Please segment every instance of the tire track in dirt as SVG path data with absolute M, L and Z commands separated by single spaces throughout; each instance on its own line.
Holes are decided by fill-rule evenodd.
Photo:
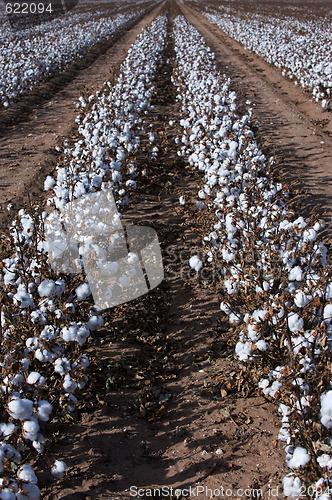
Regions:
M 88 67 L 79 72 L 77 76 L 60 90 L 49 100 L 31 110 L 28 121 L 5 128 L 3 135 L 0 139 L 0 226 L 5 227 L 10 221 L 6 220 L 6 206 L 10 201 L 15 208 L 21 208 L 23 202 L 27 200 L 27 192 L 32 199 L 36 199 L 43 191 L 44 178 L 53 171 L 58 157 L 54 146 L 61 144 L 75 133 L 75 119 L 77 114 L 76 103 L 80 95 L 90 95 L 102 87 L 103 81 L 113 81 L 128 50 L 140 31 L 146 27 L 159 13 L 164 7 L 164 2 L 134 22 L 134 26 L 125 28 L 107 51 L 103 53 Z
M 267 156 L 275 156 L 276 160 L 275 175 L 295 190 L 290 203 L 300 214 L 309 217 L 320 205 L 325 212 L 324 218 L 328 225 L 323 235 L 327 243 L 331 243 L 332 239 L 332 138 L 311 122 L 322 116 L 332 116 L 323 113 L 314 103 L 310 102 L 303 92 L 278 74 L 275 68 L 271 67 L 257 56 L 251 54 L 205 18 L 202 14 L 185 4 L 179 3 L 180 10 L 204 37 L 216 55 L 216 63 L 219 70 L 231 79 L 231 86 L 236 92 L 242 104 L 249 98 L 253 107 L 253 119 L 259 122 L 260 126 L 255 132 L 258 143 Z M 331 119 L 328 128 L 332 128 Z
M 109 315 L 105 330 L 96 334 L 91 348 L 92 367 L 90 392 L 93 396 L 90 410 L 85 406 L 80 423 L 66 426 L 66 434 L 53 448 L 54 457 L 61 456 L 70 466 L 67 478 L 44 490 L 46 500 L 62 500 L 130 498 L 130 486 L 145 488 L 166 486 L 184 488 L 203 486 L 210 488 L 262 488 L 266 494 L 269 483 L 280 488 L 284 459 L 283 453 L 275 447 L 277 417 L 273 411 L 275 407 L 260 397 L 244 398 L 234 390 L 221 398 L 221 387 L 225 379 L 231 381 L 235 371 L 234 346 L 222 339 L 218 295 L 212 276 L 199 280 L 190 274 L 188 262 L 190 256 L 200 250 L 204 228 L 196 210 L 181 208 L 177 199 L 183 194 L 195 200 L 201 180 L 198 173 L 188 166 L 176 155 L 175 132 L 168 120 L 179 120 L 179 111 L 171 78 L 174 56 L 170 25 L 168 41 L 155 83 L 154 110 L 149 117 L 160 154 L 156 161 L 150 161 L 146 150 L 139 157 L 139 170 L 148 169 L 149 175 L 138 180 L 139 189 L 131 195 L 132 201 L 123 218 L 124 225 L 141 224 L 155 228 L 161 242 L 166 274 L 164 283 L 146 296 L 114 310 Z M 161 335 L 165 343 L 151 350 L 151 342 Z M 179 12 L 176 3 L 170 2 L 171 19 Z M 104 385 L 111 369 L 112 378 L 107 390 Z M 130 372 L 133 378 L 140 381 L 137 387 L 129 381 Z M 190 498 L 206 499 L 204 493 Z

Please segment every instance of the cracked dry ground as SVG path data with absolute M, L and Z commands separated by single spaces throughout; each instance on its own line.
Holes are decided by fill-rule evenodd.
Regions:
M 157 231 L 162 246 L 165 268 L 165 281 L 146 296 L 114 309 L 108 316 L 103 331 L 96 333 L 89 343 L 91 366 L 89 394 L 80 408 L 80 423 L 66 424 L 52 451 L 54 457 L 61 456 L 70 467 L 67 477 L 52 487 L 45 486 L 44 499 L 130 498 L 130 486 L 146 488 L 161 486 L 185 488 L 205 485 L 209 488 L 261 488 L 266 492 L 269 485 L 280 486 L 284 461 L 283 452 L 276 447 L 277 421 L 273 406 L 252 393 L 246 398 L 236 388 L 236 363 L 233 357 L 235 339 L 222 322 L 219 306 L 218 283 L 213 281 L 213 271 L 199 280 L 189 270 L 188 261 L 191 254 L 201 250 L 201 237 L 209 221 L 199 219 L 196 213 L 180 207 L 178 200 L 181 193 L 194 199 L 201 181 L 199 176 L 178 158 L 174 141 L 175 135 L 168 121 L 177 118 L 179 114 L 171 79 L 174 56 L 170 22 L 166 49 L 155 81 L 154 110 L 149 119 L 161 153 L 156 161 L 148 160 L 144 152 L 140 159 L 140 169 L 147 168 L 150 174 L 131 197 L 132 201 L 124 216 L 124 223 L 149 225 Z M 174 6 L 171 10 L 171 20 L 178 11 Z

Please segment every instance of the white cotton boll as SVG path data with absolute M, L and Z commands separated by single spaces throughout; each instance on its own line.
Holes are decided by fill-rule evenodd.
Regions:
M 23 493 L 20 492 L 16 493 L 16 499 L 19 500 L 39 500 L 40 498 L 40 491 L 37 485 L 32 483 L 26 483 L 22 485 Z
M 91 294 L 91 290 L 90 287 L 88 283 L 83 283 L 83 284 L 77 287 L 75 291 L 77 298 L 80 301 L 86 300 Z
M 25 420 L 32 416 L 33 410 L 33 402 L 27 399 L 22 399 L 18 397 L 11 400 L 8 405 L 9 412 L 12 418 L 20 420 Z
M 296 476 L 292 473 L 290 473 L 283 478 L 283 487 L 285 496 L 292 498 L 297 499 L 303 496 L 303 492 L 301 486 L 301 480 Z
M 68 467 L 65 462 L 57 460 L 56 460 L 51 470 L 52 475 L 56 477 L 57 479 L 61 479 L 63 476 L 65 471 Z
M 10 435 L 15 431 L 17 427 L 12 423 L 0 423 L 0 434 L 4 437 L 6 437 Z
M 91 331 L 95 331 L 102 327 L 104 324 L 104 318 L 103 320 L 102 316 L 91 316 L 89 319 L 87 325 L 86 323 L 87 328 Z
M 204 209 L 205 205 L 205 203 L 198 201 L 196 201 L 196 207 L 199 211 L 200 210 Z
M 77 339 L 76 339 L 79 344 L 79 345 L 83 345 L 89 336 L 91 331 L 84 327 L 80 327 L 77 332 Z
M 46 280 L 46 279 L 42 281 L 38 287 L 38 292 L 41 298 L 42 297 L 49 297 L 54 294 L 55 290 L 55 284 L 53 280 Z
M 264 390 L 265 389 L 270 385 L 270 381 L 267 379 L 261 379 L 258 384 L 258 387 Z
M 332 390 L 330 390 L 322 395 L 321 398 L 321 422 L 325 427 L 329 429 L 332 428 Z
M 53 408 L 52 405 L 52 404 L 45 400 L 41 400 L 38 402 L 37 417 L 38 419 L 44 421 L 48 421 Z
M 46 349 L 37 349 L 35 352 L 35 358 L 44 363 L 51 361 L 53 358 L 54 360 L 55 355 L 56 354 L 52 353 Z
M 309 300 L 309 296 L 302 292 L 303 291 L 299 291 L 295 294 L 294 301 L 297 307 L 303 308 L 304 307 L 308 304 Z
M 265 340 L 260 339 L 262 340 L 260 340 L 255 344 L 257 348 L 261 351 L 266 351 L 268 349 L 268 345 Z
M 288 326 L 291 331 L 291 332 L 296 333 L 301 330 L 303 329 L 304 323 L 303 319 L 296 313 L 290 313 L 288 316 Z
M 196 254 L 195 256 L 191 257 L 189 261 L 189 264 L 191 268 L 195 269 L 196 273 L 197 272 L 203 267 L 203 263 L 202 262 Z
M 36 372 L 31 372 L 27 378 L 27 383 L 31 385 L 36 384 L 40 387 L 43 387 L 45 384 L 45 379 L 40 373 Z
M 318 462 L 321 468 L 326 468 L 324 467 L 332 468 L 332 460 L 329 454 L 324 454 L 317 458 L 317 462 Z
M 55 372 L 61 374 L 59 375 L 63 375 L 71 370 L 71 365 L 69 361 L 66 357 L 62 357 L 64 358 L 57 358 L 54 363 L 54 370 Z M 76 339 L 76 334 L 75 337 Z
M 40 433 L 38 433 L 37 438 L 37 440 L 33 441 L 32 446 L 33 444 L 33 446 L 39 454 L 43 453 L 44 451 L 45 440 L 44 436 Z
M 291 281 L 301 281 L 303 278 L 302 270 L 300 266 L 295 266 L 297 267 L 292 268 L 289 274 L 288 279 Z
M 227 303 L 223 301 L 223 302 L 220 303 L 220 310 L 224 312 L 224 313 L 228 315 L 231 311 L 229 307 L 229 303 L 228 305 Z
M 324 314 L 323 312 L 324 320 L 327 322 L 332 321 L 332 304 L 327 304 L 324 309 Z
M 73 380 L 69 374 L 66 374 L 64 378 L 63 386 L 66 392 L 70 393 L 71 392 L 75 391 L 75 390 L 77 386 L 76 382 Z
M 26 420 L 23 425 L 23 434 L 24 438 L 33 441 L 37 439 L 37 437 L 39 430 L 39 425 L 36 419 L 32 419 L 30 420 Z
M 15 493 L 7 488 L 5 488 L 1 491 L 0 496 L 0 500 L 16 500 L 16 498 L 17 498 Z
M 51 176 L 47 176 L 44 182 L 44 190 L 47 191 L 54 187 L 56 183 L 56 182 Z
M 240 362 L 241 361 L 247 361 L 250 357 L 252 353 L 252 346 L 249 342 L 241 343 L 243 342 L 238 342 L 235 348 L 235 352 Z
M 136 256 L 138 255 L 132 252 L 129 252 L 128 255 L 128 263 L 132 265 L 138 262 L 139 260 L 138 256 Z
M 180 196 L 179 201 L 180 205 L 184 206 L 185 204 L 185 200 L 183 196 Z
M 36 476 L 31 466 L 27 465 L 23 465 L 18 471 L 17 473 L 17 477 L 23 481 L 28 483 L 37 484 L 38 481 Z
M 293 457 L 287 460 L 286 460 L 288 467 L 293 468 L 298 468 L 303 467 L 308 464 L 311 459 L 311 457 L 308 453 L 306 449 L 302 447 L 296 447 L 292 456 Z

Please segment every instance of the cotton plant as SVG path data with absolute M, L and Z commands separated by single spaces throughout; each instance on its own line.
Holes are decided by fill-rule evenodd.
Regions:
M 203 183 L 197 194 L 199 211 L 204 205 L 216 222 L 203 240 L 209 260 L 214 262 L 223 280 L 223 300 L 219 306 L 239 333 L 239 339 L 235 350 L 242 372 L 254 377 L 260 391 L 267 397 L 280 401 L 282 421 L 279 437 L 287 445 L 287 463 L 290 468 L 305 470 L 309 468 L 322 476 L 323 486 L 328 486 L 327 477 L 326 458 L 322 459 L 330 423 L 330 392 L 328 351 L 332 330 L 332 278 L 326 247 L 319 240 L 319 232 L 325 225 L 323 221 L 306 221 L 287 207 L 288 191 L 279 183 L 273 183 L 271 176 L 271 167 L 257 145 L 250 124 L 251 110 L 241 117 L 237 112 L 236 95 L 230 90 L 230 81 L 216 70 L 214 56 L 198 32 L 182 18 L 177 17 L 174 28 L 176 60 L 174 79 L 182 112 L 179 123 L 178 152 L 202 173 Z M 285 491 L 293 491 L 301 480 L 297 475 L 285 481 Z M 199 272 L 200 262 L 197 256 L 193 256 L 188 264 Z M 295 438 L 304 445 L 292 448 Z M 312 421 L 324 424 L 320 428 L 312 426 Z M 321 394 L 321 406 L 317 401 Z
M 129 22 L 142 14 L 143 10 L 137 8 L 125 13 L 117 13 L 111 10 L 103 15 L 99 10 L 94 13 L 86 12 L 78 14 L 69 13 L 65 16 L 39 26 L 16 32 L 6 28 L 6 23 L 4 26 L 7 36 L 3 35 L 0 39 L 0 106 L 8 107 L 15 101 L 17 97 L 31 90 L 56 73 L 62 72 L 77 59 L 83 58 L 86 52 L 93 46 L 109 37 Z
M 220 6 L 218 10 L 206 7 L 205 14 L 208 20 L 219 27 L 226 33 L 240 43 L 247 49 L 259 55 L 269 63 L 281 70 L 282 74 L 304 89 L 310 89 L 314 100 L 320 103 L 324 110 L 329 110 L 332 87 L 332 56 L 330 40 L 331 36 L 331 22 L 330 15 L 319 17 L 313 14 L 310 19 L 306 18 L 301 19 L 296 15 L 283 15 L 279 12 L 275 14 L 270 12 L 252 13 L 250 15 Z
M 48 211 L 37 205 L 20 210 L 10 228 L 10 256 L 3 259 L 0 265 L 1 300 L 0 323 L 2 346 L 0 361 L 2 372 L 0 396 L 3 410 L 0 423 L 0 453 L 1 485 L 0 498 L 37 499 L 40 495 L 36 474 L 26 462 L 30 452 L 47 453 L 48 423 L 54 418 L 74 411 L 88 378 L 86 372 L 90 362 L 83 350 L 91 332 L 103 327 L 104 320 L 92 306 L 91 290 L 83 275 L 74 275 L 72 269 L 67 272 L 50 266 L 48 252 L 48 241 L 45 234 L 52 207 L 54 215 L 69 202 L 88 194 L 111 190 L 120 209 L 124 202 L 126 189 L 135 189 L 136 168 L 131 153 L 139 148 L 139 134 L 144 126 L 144 117 L 152 108 L 150 101 L 153 89 L 152 81 L 163 50 L 166 37 L 167 16 L 161 15 L 138 36 L 121 67 L 118 80 L 113 87 L 107 82 L 101 91 L 87 99 L 79 98 L 78 132 L 81 137 L 70 149 L 67 142 L 59 149 L 60 161 L 55 176 L 46 177 L 44 187 L 49 192 Z M 68 466 L 58 459 L 51 468 L 53 478 L 62 478 Z

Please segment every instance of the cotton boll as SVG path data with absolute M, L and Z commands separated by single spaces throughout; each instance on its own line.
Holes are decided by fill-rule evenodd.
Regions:
M 11 400 L 8 405 L 9 414 L 10 414 L 12 418 L 20 420 L 25 420 L 31 417 L 33 412 L 33 402 L 27 399 L 22 399 L 18 397 Z
M 301 330 L 303 329 L 304 323 L 303 319 L 296 313 L 290 313 L 288 316 L 288 326 L 291 331 L 291 332 L 296 333 Z
M 302 269 L 298 266 L 292 268 L 289 274 L 288 279 L 291 281 L 301 281 L 303 277 L 302 273 Z
M 308 453 L 306 449 L 302 447 L 296 447 L 293 453 L 292 458 L 286 460 L 288 467 L 293 468 L 298 468 L 303 467 L 308 464 L 311 459 L 311 457 Z
M 52 405 L 52 404 L 45 400 L 41 400 L 38 402 L 37 417 L 38 419 L 44 421 L 48 421 L 53 408 Z
M 40 373 L 36 372 L 31 372 L 27 378 L 27 383 L 31 385 L 37 384 L 39 387 L 43 387 L 45 384 L 45 379 Z
M 268 345 L 265 341 L 261 339 L 262 340 L 260 340 L 255 344 L 257 348 L 261 351 L 266 351 L 268 349 Z
M 88 324 L 87 322 L 86 327 L 91 331 L 95 331 L 102 327 L 104 324 L 104 318 L 103 320 L 102 316 L 91 316 L 89 319 Z
M 31 466 L 27 465 L 22 465 L 24 466 L 20 467 L 17 473 L 17 477 L 23 481 L 27 483 L 37 484 L 38 481 L 36 476 Z
M 76 288 L 75 292 L 77 297 L 77 300 L 80 301 L 86 300 L 91 294 L 91 290 L 89 284 L 87 283 L 83 283 L 83 284 Z
M 15 431 L 17 427 L 12 423 L 0 423 L 0 434 L 4 437 L 6 437 L 10 435 Z
M 63 476 L 65 471 L 68 467 L 65 462 L 57 460 L 56 460 L 51 470 L 52 475 L 58 479 L 61 479 Z
M 38 287 L 38 292 L 41 298 L 42 297 L 49 297 L 53 295 L 55 291 L 55 284 L 53 280 L 46 280 L 46 279 L 42 281 Z
M 7 488 L 3 488 L 0 494 L 0 500 L 16 500 L 16 498 L 17 498 L 15 493 Z
M 331 429 L 332 427 L 332 390 L 330 390 L 322 395 L 321 398 L 321 422 L 327 429 Z
M 69 374 L 66 374 L 64 378 L 63 387 L 64 388 L 66 392 L 71 393 L 69 392 L 74 392 L 77 386 L 76 382 L 75 382 Z
M 185 204 L 185 200 L 183 196 L 180 196 L 179 201 L 180 205 L 184 206 Z
M 305 292 L 299 291 L 295 294 L 294 299 L 294 301 L 297 307 L 303 308 L 304 307 L 308 304 L 309 300 L 309 296 L 304 293 Z
M 24 438 L 33 441 L 37 439 L 37 437 L 39 430 L 39 425 L 36 419 L 32 419 L 30 420 L 26 420 L 23 425 L 23 434 Z
M 329 454 L 324 454 L 319 457 L 318 457 L 317 461 L 322 469 L 326 467 L 330 469 L 331 467 L 332 469 L 332 460 Z
M 64 358 L 58 358 L 55 360 L 54 367 L 54 371 L 59 374 L 62 375 L 64 375 L 71 370 L 71 365 L 69 361 L 66 357 L 62 357 Z M 75 337 L 76 339 L 76 334 Z
M 285 496 L 296 499 L 301 497 L 302 495 L 303 497 L 303 492 L 301 486 L 301 480 L 296 476 L 292 473 L 286 475 L 283 479 L 283 487 Z
M 324 309 L 323 317 L 326 322 L 332 322 L 332 304 L 327 304 Z
M 16 493 L 16 499 L 19 500 L 39 500 L 40 498 L 40 491 L 37 485 L 32 483 L 26 483 L 22 485 L 22 487 L 23 493 L 20 492 Z
M 47 176 L 44 182 L 44 190 L 47 191 L 54 187 L 56 183 L 56 182 L 51 176 Z
M 195 269 L 196 272 L 201 271 L 199 270 L 203 267 L 203 263 L 202 262 L 196 254 L 195 256 L 191 257 L 189 261 L 189 264 L 191 268 Z

